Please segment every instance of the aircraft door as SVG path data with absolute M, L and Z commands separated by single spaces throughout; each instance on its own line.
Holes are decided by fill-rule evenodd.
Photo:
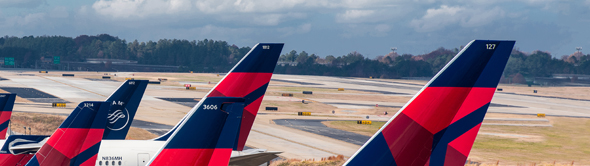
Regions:
M 150 155 L 147 153 L 139 153 L 137 157 L 138 157 L 137 160 L 138 158 L 137 164 L 138 162 L 138 166 L 144 166 L 148 163 L 150 159 Z

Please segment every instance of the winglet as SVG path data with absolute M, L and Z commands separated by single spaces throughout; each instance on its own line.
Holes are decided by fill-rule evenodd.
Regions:
M 344 165 L 429 165 L 433 166 L 452 165 L 464 165 L 499 81 L 515 42 L 511 41 L 473 40 L 460 52 L 419 92 L 362 147 Z
M 0 139 L 5 139 L 8 128 L 10 121 L 11 115 L 13 108 L 15 102 L 16 94 L 4 93 L 0 93 Z
M 74 110 L 51 136 L 48 140 L 39 150 L 27 164 L 33 166 L 44 166 L 73 165 L 94 165 L 96 160 L 106 123 L 106 118 L 110 105 L 106 102 L 82 102 Z
M 105 101 L 110 103 L 111 106 L 108 114 L 106 126 L 104 136 L 103 134 L 104 139 L 113 139 L 124 140 L 129 130 L 140 103 L 149 81 L 147 80 L 128 80 L 121 84 L 120 87 Z

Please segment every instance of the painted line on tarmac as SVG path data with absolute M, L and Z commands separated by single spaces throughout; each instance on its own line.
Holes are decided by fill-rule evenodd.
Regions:
M 510 126 L 527 127 L 554 127 L 550 124 L 512 124 L 496 123 L 482 123 L 482 125 L 500 126 Z
M 78 87 L 65 83 L 51 79 L 43 76 L 38 76 L 52 81 L 59 83 L 72 87 L 78 89 L 88 92 L 101 96 L 105 97 L 109 97 L 105 95 L 104 95 L 94 92 L 84 89 Z
M 343 154 L 337 153 L 330 151 L 322 149 L 312 146 L 308 145 L 295 141 L 287 139 L 277 136 L 264 132 L 258 130 L 252 129 L 250 130 L 256 132 L 257 132 L 265 135 L 277 138 L 283 140 L 300 145 L 310 148 L 318 150 L 329 153 L 336 155 L 342 155 L 347 157 L 351 157 Z

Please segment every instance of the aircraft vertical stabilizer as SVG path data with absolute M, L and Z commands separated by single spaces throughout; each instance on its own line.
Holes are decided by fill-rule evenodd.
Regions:
M 272 44 L 258 43 L 251 51 L 215 86 L 214 90 L 208 93 L 207 97 L 240 97 L 246 100 L 243 116 L 243 119 L 240 126 L 240 132 L 234 150 L 242 151 L 253 123 L 271 78 L 279 56 L 282 50 L 283 44 Z M 157 141 L 166 141 L 170 136 L 186 118 L 188 114 L 175 126 L 167 133 L 155 139 Z
M 11 115 L 13 108 L 15 102 L 16 94 L 4 93 L 0 93 L 0 139 L 6 139 L 6 134 L 8 130 Z
M 262 99 L 283 46 L 283 44 L 273 44 L 259 43 L 200 101 L 181 122 L 161 149 L 149 163 L 149 165 L 228 165 L 232 149 L 242 150 L 249 132 L 253 123 Z
M 381 165 L 420 166 L 428 165 L 435 166 L 455 166 L 464 165 L 500 79 L 515 42 L 509 41 L 474 40 L 462 50 L 416 95 L 391 119 L 358 151 L 347 161 L 344 165 Z
M 27 164 L 29 166 L 44 166 L 89 165 L 87 166 L 95 165 L 95 163 L 104 131 L 107 115 L 110 105 L 108 102 L 81 102 L 59 127 L 49 138 L 46 143 L 42 146 Z
M 149 81 L 147 80 L 127 80 L 106 100 L 111 106 L 107 118 L 106 128 L 105 129 L 103 139 L 116 139 L 123 140 L 125 139 L 138 108 Z

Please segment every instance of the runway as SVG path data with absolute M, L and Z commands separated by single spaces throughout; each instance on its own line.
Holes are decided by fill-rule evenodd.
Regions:
M 297 117 L 296 113 L 272 112 L 265 112 L 263 107 L 260 113 L 256 119 L 246 145 L 252 147 L 285 152 L 280 155 L 286 158 L 315 159 L 337 155 L 351 156 L 369 137 L 347 132 L 343 132 L 321 126 L 321 121 L 330 120 L 355 120 L 364 119 L 366 115 L 358 114 L 346 114 L 314 113 L 315 116 L 305 117 Z M 29 96 L 30 102 L 20 102 L 15 105 L 14 111 L 60 114 L 68 115 L 77 103 L 84 101 L 103 101 L 123 82 L 73 77 L 62 77 L 58 75 L 45 75 L 25 73 L 17 73 L 20 71 L 0 71 L 3 79 L 0 83 L 0 89 L 21 88 L 31 88 L 43 93 L 44 99 L 37 100 Z M 421 89 L 422 85 L 415 83 L 350 78 L 275 74 L 272 79 L 270 87 L 300 87 L 330 89 L 335 91 L 314 92 L 314 94 L 359 96 L 355 99 L 328 99 L 306 95 L 306 99 L 344 109 L 374 109 L 376 104 L 389 109 L 398 109 L 404 106 L 405 102 L 384 101 L 380 102 L 363 100 L 365 96 L 379 97 L 398 96 L 410 98 Z M 162 134 L 166 132 L 182 118 L 206 93 L 202 91 L 189 91 L 180 85 L 174 86 L 149 84 L 138 110 L 133 126 L 143 128 L 153 133 Z M 512 94 L 504 92 L 497 92 L 488 111 L 493 113 L 530 114 L 544 113 L 550 116 L 590 117 L 590 101 L 565 98 L 553 98 L 541 96 Z M 300 103 L 301 98 L 266 95 L 263 101 L 271 101 Z M 49 102 L 41 100 L 62 100 L 69 103 L 67 108 L 52 108 Z M 388 116 L 370 115 L 370 120 L 387 121 L 392 114 Z M 351 90 L 361 91 L 367 93 L 346 93 Z M 345 92 L 337 92 L 336 88 L 344 88 Z M 131 73 L 116 73 L 120 76 L 128 75 Z
M 326 120 L 308 120 L 304 119 L 300 120 L 294 119 L 277 119 L 272 121 L 279 125 L 301 130 L 312 133 L 332 138 L 358 145 L 362 145 L 371 138 L 368 136 L 362 135 L 350 132 L 332 128 L 330 128 L 321 123 L 321 122 Z
M 488 112 L 495 113 L 526 114 L 535 115 L 539 113 L 544 113 L 549 116 L 582 117 L 586 118 L 590 117 L 590 101 L 560 97 L 550 97 L 535 95 L 518 94 L 506 92 L 496 92 L 492 102 L 496 106 L 491 106 Z M 315 76 L 289 75 L 274 74 L 272 79 L 279 79 L 307 83 L 324 84 L 322 85 L 292 85 L 290 86 L 305 87 L 330 88 L 359 89 L 369 90 L 393 92 L 402 94 L 381 94 L 379 95 L 398 96 L 414 96 L 424 85 L 395 82 L 382 81 L 377 79 L 371 80 L 348 78 Z M 406 103 L 378 102 L 367 102 L 360 100 L 352 100 L 344 102 L 340 101 L 323 101 L 329 103 L 365 104 L 374 104 L 394 106 L 399 107 Z M 412 94 L 410 95 L 402 95 L 404 94 Z M 317 99 L 312 100 L 322 101 Z

